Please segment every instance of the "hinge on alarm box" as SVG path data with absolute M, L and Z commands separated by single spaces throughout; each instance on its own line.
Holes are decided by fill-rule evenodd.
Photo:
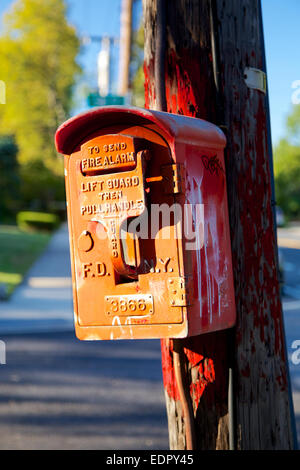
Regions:
M 183 164 L 175 163 L 177 164 L 170 164 L 161 166 L 161 172 L 163 177 L 164 185 L 164 192 L 168 194 L 177 194 L 185 192 L 185 168 Z
M 178 306 L 182 307 L 191 305 L 193 302 L 193 281 L 192 277 L 172 277 L 168 279 L 168 288 L 170 303 L 171 306 Z

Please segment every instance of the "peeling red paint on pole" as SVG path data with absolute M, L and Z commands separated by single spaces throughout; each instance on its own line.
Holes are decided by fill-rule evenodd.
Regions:
M 201 103 L 202 101 L 201 96 L 195 96 L 190 77 L 199 69 L 199 65 L 196 60 L 192 65 L 189 60 L 187 63 L 183 58 L 189 56 L 189 52 L 186 50 L 182 50 L 180 54 L 183 60 L 179 62 L 176 58 L 175 52 L 171 50 L 168 56 L 168 61 L 166 65 L 166 75 L 165 79 L 166 89 L 166 94 L 168 106 L 168 112 L 196 117 L 199 115 L 199 107 L 197 103 Z M 198 95 L 204 92 L 204 88 L 199 87 Z M 189 70 L 191 66 L 195 67 L 193 71 Z M 168 73 L 171 69 L 172 73 Z M 177 92 L 178 88 L 181 92 Z M 198 70 L 200 76 L 200 70 Z
M 196 410 L 201 398 L 207 386 L 215 381 L 215 375 L 214 360 L 207 358 L 187 347 L 184 351 L 188 360 L 189 366 L 193 371 L 192 373 L 197 377 L 195 381 L 190 384 L 190 393 L 193 400 L 193 405 Z M 172 341 L 168 341 L 162 340 L 162 357 L 163 377 L 164 387 L 170 397 L 176 401 L 180 400 L 178 389 L 174 377 L 173 361 L 172 354 L 173 350 Z M 191 338 L 190 341 L 194 341 Z
M 153 109 L 153 104 L 155 101 L 155 92 L 154 83 L 152 79 L 151 78 L 154 74 L 154 62 L 152 59 L 149 64 L 144 63 L 144 76 L 145 98 L 145 108 L 149 109 L 152 107 Z

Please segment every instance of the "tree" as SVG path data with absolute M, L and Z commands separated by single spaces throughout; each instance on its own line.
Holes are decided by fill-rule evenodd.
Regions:
M 5 221 L 9 221 L 16 213 L 19 208 L 20 187 L 19 168 L 17 158 L 18 149 L 12 136 L 2 136 L 0 139 L 0 213 L 0 220 L 2 224 Z
M 15 135 L 17 144 L 19 148 L 19 161 L 22 166 L 22 175 L 30 181 L 31 165 L 41 161 L 43 169 L 55 175 L 62 175 L 62 166 L 58 160 L 53 141 L 53 137 L 58 126 L 68 117 L 72 104 L 72 90 L 76 75 L 81 71 L 75 60 L 79 50 L 79 42 L 74 28 L 67 23 L 66 16 L 66 7 L 63 0 L 17 0 L 4 18 L 4 29 L 0 41 L 1 78 L 6 84 L 6 105 L 0 108 L 0 121 L 1 129 L 6 133 Z
M 144 59 L 144 29 L 142 22 L 138 30 L 134 32 L 133 37 L 132 45 L 132 49 L 131 56 L 132 54 L 131 65 L 131 74 L 132 78 L 131 82 L 132 96 L 132 104 L 136 106 L 144 107 L 145 100 L 144 79 L 143 63 Z
M 288 217 L 295 218 L 300 217 L 300 132 L 300 106 L 296 104 L 287 119 L 287 134 L 285 138 L 281 139 L 275 149 L 274 156 L 274 165 L 276 189 L 276 197 L 277 203 Z
M 249 88 L 245 80 L 245 69 L 249 67 L 264 70 L 264 54 L 261 21 L 260 0 L 194 0 L 182 1 L 144 0 L 145 36 L 145 65 L 146 107 L 154 108 L 164 102 L 166 111 L 205 119 L 223 127 L 227 138 L 226 171 L 237 316 L 236 329 L 211 333 L 182 340 L 179 348 L 178 342 L 162 340 L 162 357 L 164 384 L 167 407 L 171 448 L 186 449 L 188 421 L 194 422 L 197 449 L 231 449 L 235 440 L 236 449 L 291 449 L 295 444 L 292 430 L 293 414 L 288 383 L 288 371 L 276 259 L 276 241 L 272 209 L 271 150 L 269 136 L 268 104 L 264 92 Z M 190 399 L 193 407 L 192 420 L 183 419 L 184 408 L 175 373 L 179 354 L 185 381 L 186 402 Z M 164 4 L 166 8 L 164 25 L 157 12 Z

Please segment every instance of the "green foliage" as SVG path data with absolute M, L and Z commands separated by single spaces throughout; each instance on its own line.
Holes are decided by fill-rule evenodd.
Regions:
M 287 140 L 282 139 L 279 143 L 275 150 L 274 166 L 275 174 L 276 196 L 277 203 L 283 210 L 286 215 L 293 218 L 300 216 L 300 147 L 291 145 Z
M 289 115 L 287 119 L 287 123 L 288 137 L 294 145 L 296 145 L 300 146 L 300 105 L 295 105 L 293 109 L 291 114 Z
M 20 167 L 22 208 L 30 208 L 49 211 L 55 202 L 64 200 L 64 189 L 62 157 L 57 155 L 54 144 L 54 136 L 57 128 L 69 115 L 72 104 L 72 91 L 77 75 L 81 72 L 76 60 L 80 44 L 74 28 L 67 23 L 65 0 L 16 0 L 4 18 L 4 25 L 0 41 L 0 79 L 6 83 L 6 104 L 0 106 L 0 128 L 2 133 L 14 135 L 19 149 L 18 160 Z M 11 186 L 12 173 L 5 173 L 6 185 Z
M 286 216 L 290 218 L 300 218 L 300 106 L 295 106 L 287 121 L 287 138 L 281 139 L 274 152 L 274 167 L 277 204 L 282 208 Z
M 55 207 L 57 205 L 57 201 L 65 201 L 65 187 L 63 173 L 63 159 L 61 158 L 57 162 L 55 172 L 45 166 L 44 161 L 35 161 L 22 165 L 20 172 L 22 183 L 21 187 L 22 201 L 22 207 L 25 208 L 37 211 L 47 211 L 56 212 Z
M 58 227 L 59 223 L 59 218 L 54 214 L 52 214 L 37 212 L 24 211 L 17 214 L 17 222 L 18 226 L 21 230 L 28 231 L 40 230 L 45 231 L 51 231 Z
M 4 136 L 0 138 L 0 220 L 2 223 L 14 218 L 19 206 L 20 191 L 19 168 L 17 160 L 17 155 L 18 149 L 14 139 L 12 136 Z
M 1 127 L 10 133 L 15 134 L 20 151 L 19 160 L 23 164 L 29 161 L 42 159 L 47 166 L 51 166 L 56 159 L 56 154 L 53 142 L 53 137 L 58 125 L 65 120 L 70 110 L 74 77 L 80 71 L 75 59 L 79 50 L 79 41 L 73 28 L 66 21 L 66 8 L 63 0 L 17 0 L 4 18 L 4 32 L 0 40 L 1 79 L 6 83 L 6 105 L 1 107 L 0 117 Z

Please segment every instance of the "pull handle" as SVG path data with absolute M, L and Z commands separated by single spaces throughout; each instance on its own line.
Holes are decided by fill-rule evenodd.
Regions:
M 137 271 L 138 265 L 130 266 L 125 260 L 124 247 L 127 253 L 127 258 L 135 259 L 135 252 L 134 243 L 129 243 L 128 237 L 122 238 L 120 237 L 121 231 L 121 226 L 123 222 L 116 218 L 109 221 L 108 235 L 109 243 L 109 247 L 111 255 L 111 260 L 113 264 L 115 271 L 122 276 L 133 278 L 137 278 Z
M 135 243 L 133 239 L 125 234 L 125 237 L 121 237 L 122 226 L 126 220 L 134 218 L 142 215 L 146 207 L 145 199 L 144 176 L 144 172 L 147 160 L 150 158 L 150 154 L 148 150 L 143 150 L 137 153 L 137 163 L 136 170 L 139 176 L 140 185 L 143 187 L 139 189 L 139 197 L 142 193 L 142 200 L 134 201 L 133 207 L 130 208 L 119 216 L 112 217 L 107 221 L 106 226 L 112 263 L 116 272 L 121 275 L 132 279 L 136 279 L 138 275 L 137 272 L 138 265 L 130 266 L 125 260 L 125 253 L 127 259 L 136 259 Z

